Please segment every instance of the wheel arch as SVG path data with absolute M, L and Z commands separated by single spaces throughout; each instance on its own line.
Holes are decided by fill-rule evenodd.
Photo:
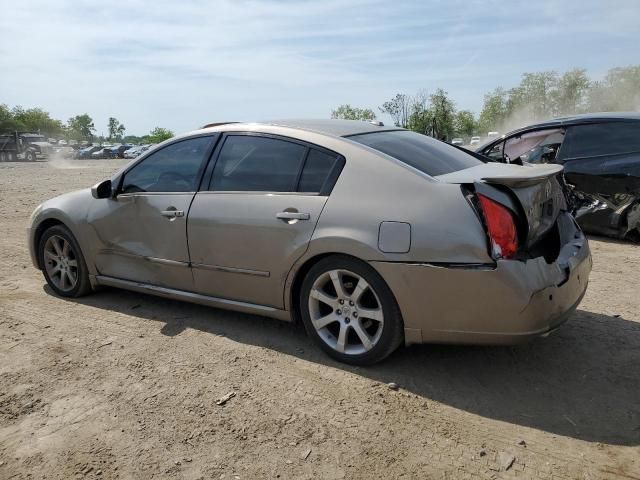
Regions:
M 397 306 L 397 300 L 393 291 L 384 278 L 369 262 L 357 256 L 343 252 L 331 251 L 318 253 L 303 260 L 301 264 L 293 268 L 291 283 L 287 291 L 285 308 L 290 311 L 291 319 L 293 323 L 297 323 L 301 321 L 299 307 L 299 303 L 297 300 L 300 296 L 302 284 L 307 274 L 313 266 L 325 258 L 333 256 L 347 258 L 357 261 L 370 266 L 380 277 L 388 287 L 394 301 Z
M 31 249 L 35 253 L 34 257 L 37 263 L 38 267 L 41 271 L 43 267 L 41 264 L 40 257 L 38 253 L 38 247 L 43 234 L 49 228 L 57 225 L 61 225 L 69 229 L 69 228 L 64 222 L 57 218 L 51 217 L 45 219 L 38 224 L 35 229 L 33 235 Z

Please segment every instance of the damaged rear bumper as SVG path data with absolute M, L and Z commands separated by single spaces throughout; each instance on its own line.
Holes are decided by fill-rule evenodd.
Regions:
M 383 262 L 371 262 L 372 266 L 384 277 L 396 297 L 403 316 L 406 343 L 516 344 L 544 334 L 558 327 L 572 314 L 585 294 L 592 265 L 591 256 L 587 240 L 570 215 L 564 214 L 558 218 L 561 249 L 555 261 L 548 264 L 542 256 L 525 261 L 501 260 L 494 265 L 462 265 L 444 267 L 431 264 Z

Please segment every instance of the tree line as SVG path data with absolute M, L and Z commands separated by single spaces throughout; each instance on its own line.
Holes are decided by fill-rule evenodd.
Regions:
M 456 137 L 468 138 L 473 135 L 484 136 L 491 131 L 505 132 L 518 127 L 556 117 L 581 113 L 613 111 L 640 111 L 640 66 L 610 68 L 603 80 L 591 80 L 584 69 L 574 69 L 560 74 L 555 71 L 548 71 L 523 74 L 519 85 L 509 89 L 498 87 L 484 96 L 483 108 L 478 116 L 468 110 L 457 110 L 455 102 L 444 89 L 438 88 L 432 94 L 422 91 L 414 95 L 399 93 L 378 108 L 380 113 L 389 115 L 396 126 L 446 140 Z M 346 104 L 332 111 L 332 118 L 363 120 L 376 120 L 376 114 L 372 109 L 356 107 Z
M 108 136 L 96 136 L 96 129 L 92 117 L 85 113 L 69 118 L 65 124 L 60 120 L 51 118 L 49 113 L 40 108 L 33 108 L 25 109 L 20 106 L 10 108 L 5 104 L 0 104 L 0 134 L 18 131 L 24 131 L 43 134 L 48 138 L 93 142 L 114 141 L 136 143 L 158 143 L 174 136 L 173 131 L 160 127 L 156 127 L 144 136 L 125 135 L 126 128 L 116 117 L 109 117 L 107 124 Z

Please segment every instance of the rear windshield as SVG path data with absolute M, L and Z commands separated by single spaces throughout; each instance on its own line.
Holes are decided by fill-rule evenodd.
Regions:
M 442 175 L 473 167 L 484 163 L 465 152 L 445 143 L 415 132 L 401 130 L 397 131 L 386 131 L 348 136 L 349 139 L 370 147 L 411 166 L 422 172 L 432 176 Z

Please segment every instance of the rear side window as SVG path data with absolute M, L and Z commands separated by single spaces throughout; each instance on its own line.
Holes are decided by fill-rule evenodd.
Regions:
M 300 180 L 298 191 L 303 192 L 309 192 L 318 193 L 323 191 L 323 187 L 327 181 L 337 161 L 337 157 L 315 149 L 311 149 L 308 154 Z
M 348 137 L 349 139 L 368 146 L 392 157 L 431 176 L 436 176 L 450 173 L 483 164 L 483 162 L 464 152 L 443 142 L 438 141 L 425 135 L 409 131 L 402 130 L 400 131 L 387 131 L 356 135 Z
M 622 122 L 611 122 L 613 123 L 591 124 L 569 127 L 561 152 L 562 159 L 590 157 L 604 155 L 613 155 L 640 151 L 640 123 Z
M 226 139 L 219 154 L 213 173 L 210 190 L 219 191 L 252 191 L 295 192 L 299 173 L 305 159 L 306 147 L 296 143 L 267 137 L 244 135 L 230 135 Z

